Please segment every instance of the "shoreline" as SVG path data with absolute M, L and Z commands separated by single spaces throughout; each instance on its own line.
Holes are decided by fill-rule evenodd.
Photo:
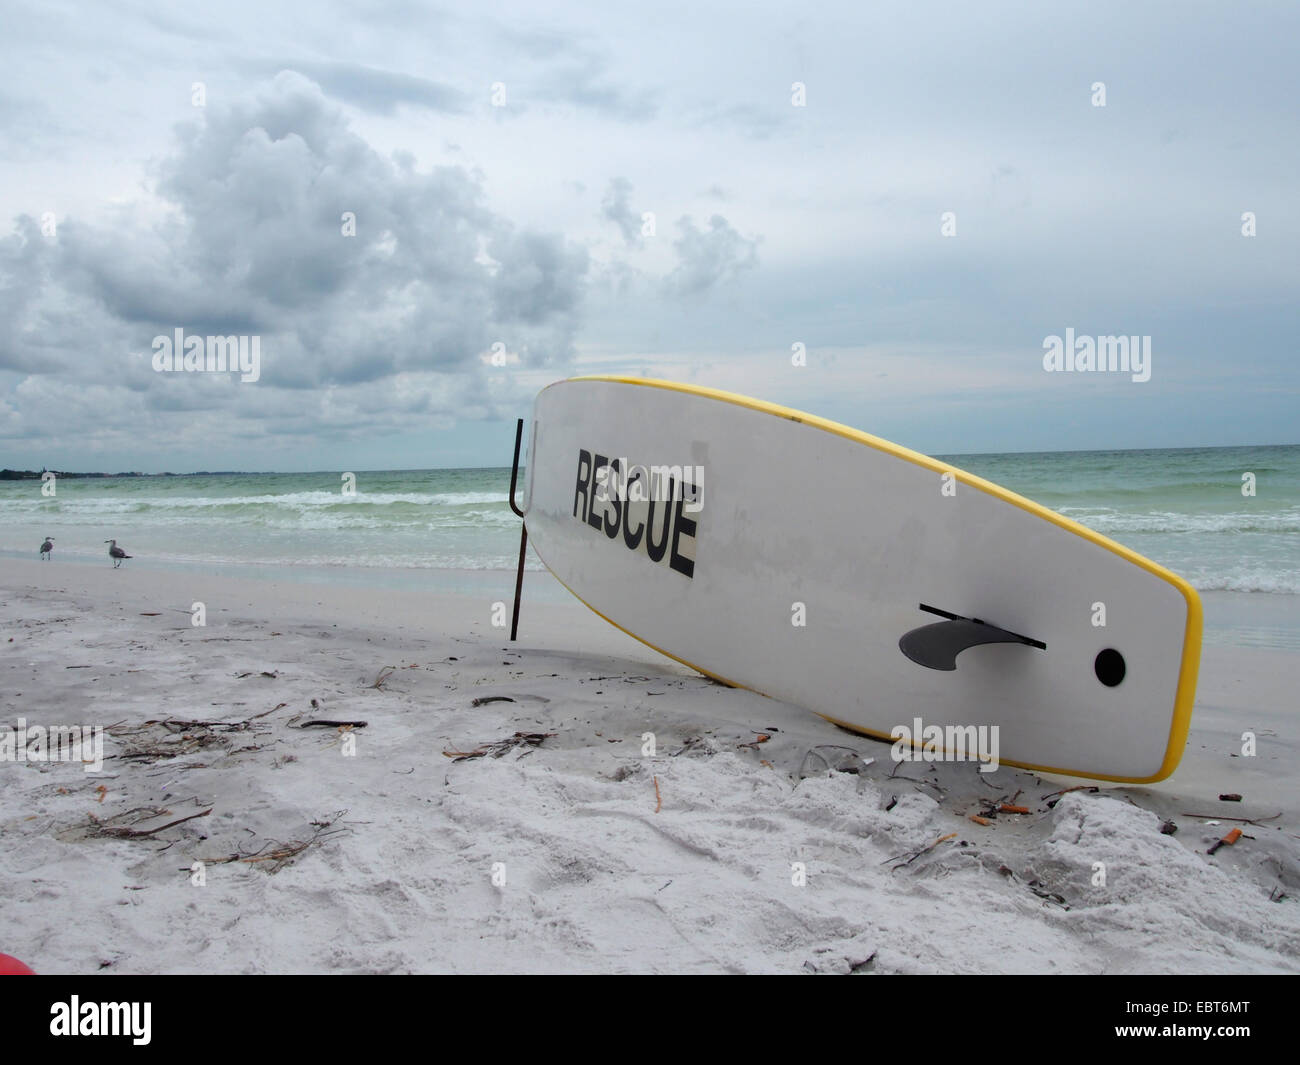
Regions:
M 375 591 L 413 589 L 458 597 L 492 597 L 512 602 L 516 568 L 461 569 L 440 567 L 323 566 L 314 564 L 290 565 L 256 562 L 177 562 L 142 559 L 126 563 L 122 572 L 143 570 L 168 587 L 181 587 L 188 581 L 195 587 L 205 587 L 210 581 L 229 582 L 232 587 L 246 581 L 256 588 L 267 584 L 328 588 L 350 588 Z M 1204 610 L 1204 641 L 1209 644 L 1300 651 L 1300 594 L 1265 591 L 1214 590 L 1198 591 Z M 28 553 L 0 550 L 0 572 L 24 573 L 29 565 L 49 566 L 32 577 L 58 584 L 57 574 L 63 573 L 72 586 L 88 587 L 95 571 L 112 568 L 107 558 L 63 555 L 55 562 L 36 563 Z M 530 549 L 524 576 L 524 608 L 533 603 L 567 606 L 577 601 L 547 570 Z M 85 570 L 85 580 L 77 577 Z

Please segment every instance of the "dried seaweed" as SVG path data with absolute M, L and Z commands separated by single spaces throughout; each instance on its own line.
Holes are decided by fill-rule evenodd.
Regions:
M 129 761 L 137 760 L 150 761 L 166 760 L 214 747 L 228 755 L 262 749 L 263 744 L 255 743 L 233 749 L 230 736 L 238 733 L 267 734 L 271 730 L 253 723 L 286 705 L 280 704 L 272 709 L 239 721 L 164 719 L 151 719 L 137 725 L 119 724 L 104 730 L 123 743 L 121 754 L 107 756 Z
M 944 842 L 956 837 L 958 833 L 954 832 L 939 838 L 932 843 L 918 850 L 901 854 L 885 860 L 882 864 L 887 864 L 905 859 L 900 865 L 896 865 L 891 871 L 892 872 L 911 864 L 924 855 L 932 851 Z
M 539 747 L 546 739 L 554 737 L 555 733 L 532 733 L 516 732 L 511 737 L 483 744 L 469 751 L 444 750 L 442 753 L 456 762 L 485 757 L 499 758 L 510 751 L 520 747 L 534 748 Z
M 164 808 L 152 807 L 138 807 L 113 816 L 102 821 L 92 814 L 88 815 L 92 823 L 91 835 L 124 838 L 139 838 L 150 837 L 163 830 L 197 818 L 208 816 L 214 807 L 169 822 L 149 829 L 139 829 L 134 826 L 172 812 Z M 126 820 L 134 816 L 134 820 Z
M 307 840 L 293 840 L 286 842 L 270 839 L 255 851 L 245 853 L 239 852 L 219 858 L 198 858 L 195 860 L 208 864 L 223 864 L 234 863 L 257 864 L 271 874 L 277 872 L 292 860 L 312 846 L 349 831 L 349 829 L 333 827 L 349 812 L 341 809 L 321 820 L 310 822 L 315 830 Z M 268 866 L 262 863 L 274 863 Z M 190 871 L 187 867 L 184 872 Z

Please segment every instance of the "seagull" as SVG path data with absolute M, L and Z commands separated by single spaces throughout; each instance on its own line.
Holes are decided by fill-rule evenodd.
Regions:
M 114 568 L 119 568 L 121 564 L 122 560 L 134 557 L 125 553 L 125 551 L 117 546 L 115 539 L 106 541 L 105 542 L 110 544 L 109 554 L 113 561 Z
M 46 556 L 52 556 L 53 544 L 53 538 L 47 537 L 41 546 L 40 551 L 42 559 L 46 559 Z

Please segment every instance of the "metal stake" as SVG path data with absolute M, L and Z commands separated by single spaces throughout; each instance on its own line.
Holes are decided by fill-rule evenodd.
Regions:
M 524 422 L 522 418 L 517 420 L 517 424 L 509 499 L 511 508 L 515 514 L 521 518 L 521 537 L 516 579 L 510 640 L 515 641 L 517 636 L 527 544 L 527 529 L 522 520 L 525 516 L 515 502 L 515 495 Z

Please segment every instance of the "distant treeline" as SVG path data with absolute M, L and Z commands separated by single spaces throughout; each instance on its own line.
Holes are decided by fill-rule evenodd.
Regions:
M 243 476 L 239 471 L 197 471 L 187 474 L 176 474 L 169 472 L 150 474 L 135 472 L 120 472 L 116 473 L 90 472 L 49 471 L 59 478 L 124 478 L 194 476 Z M 0 471 L 0 480 L 8 480 L 41 479 L 45 471 L 21 471 L 6 468 Z
M 60 478 L 98 478 L 121 477 L 138 477 L 147 475 L 131 472 L 111 473 L 48 471 Z M 45 471 L 20 471 L 7 469 L 0 470 L 0 480 L 6 480 L 41 479 Z

